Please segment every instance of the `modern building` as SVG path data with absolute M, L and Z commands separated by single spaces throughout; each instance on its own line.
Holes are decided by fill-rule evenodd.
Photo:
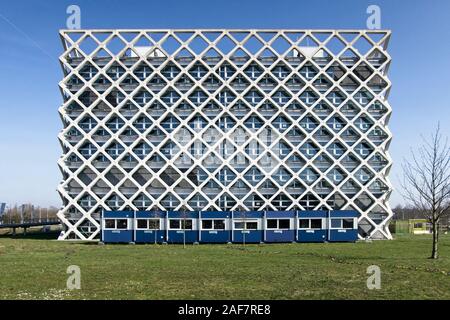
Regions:
M 1 203 L 0 201 L 0 224 L 3 220 L 3 215 L 6 209 L 6 203 Z
M 64 153 L 58 162 L 63 178 L 58 190 L 64 203 L 58 215 L 66 229 L 59 239 L 97 239 L 100 233 L 101 210 L 222 211 L 355 210 L 360 213 L 358 224 L 360 238 L 391 239 L 388 225 L 392 212 L 388 203 L 392 188 L 387 178 L 392 164 L 388 151 L 391 135 L 388 126 L 391 108 L 387 100 L 391 86 L 387 74 L 391 60 L 387 50 L 391 31 L 371 30 L 64 30 L 59 33 L 65 50 L 60 59 L 65 78 L 59 83 L 64 102 L 59 110 L 64 128 L 58 136 Z

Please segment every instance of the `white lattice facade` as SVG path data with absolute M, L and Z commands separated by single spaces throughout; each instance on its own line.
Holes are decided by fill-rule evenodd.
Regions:
M 99 216 L 102 209 L 111 210 L 281 210 L 354 209 L 360 212 L 359 233 L 361 238 L 385 239 L 391 237 L 387 226 L 392 214 L 388 201 L 392 188 L 387 178 L 392 162 L 387 151 L 392 136 L 387 126 L 391 111 L 387 99 L 390 88 L 387 72 L 391 59 L 387 51 L 390 31 L 337 30 L 74 30 L 60 32 L 65 51 L 60 58 L 64 74 L 60 87 L 65 101 L 59 110 L 64 127 L 59 137 L 64 152 L 59 164 L 64 178 L 58 189 L 64 204 L 58 215 L 66 228 L 59 239 L 96 239 L 100 232 Z

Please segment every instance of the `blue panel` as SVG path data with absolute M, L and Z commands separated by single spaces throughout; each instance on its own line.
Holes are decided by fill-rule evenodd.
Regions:
M 299 219 L 300 218 L 325 218 L 328 216 L 328 212 L 326 211 L 297 211 Z
M 237 230 L 233 231 L 233 242 L 242 243 L 244 239 L 243 232 L 247 232 L 245 235 L 245 242 L 248 243 L 259 243 L 263 241 L 263 231 L 261 230 L 245 230 L 247 231 L 240 230 Z
M 353 242 L 357 241 L 358 237 L 358 231 L 354 229 L 338 229 L 334 230 L 330 230 L 330 236 L 329 241 L 334 242 Z
M 165 234 L 166 234 L 165 230 L 136 230 L 136 237 L 135 242 L 138 243 L 154 243 L 155 241 L 155 233 L 156 235 L 156 242 L 159 243 L 165 242 Z
M 103 214 L 103 218 L 133 218 L 134 216 L 134 212 L 132 211 L 104 211 Z
M 327 236 L 328 230 L 326 229 L 323 229 L 319 230 L 298 230 L 298 242 L 322 242 L 327 241 Z
M 265 213 L 267 218 L 294 218 L 296 215 L 295 211 L 266 211 Z
M 170 243 L 183 243 L 183 230 L 169 230 L 168 233 L 168 237 L 167 242 Z M 187 243 L 191 243 L 198 242 L 198 231 L 194 230 L 186 230 L 185 233 L 185 242 Z
M 350 218 L 359 217 L 360 215 L 357 211 L 351 210 L 332 210 L 334 211 L 330 211 L 330 216 L 336 218 Z
M 264 233 L 266 233 L 265 238 L 265 242 L 291 242 L 295 241 L 295 231 L 293 230 L 268 230 Z
M 231 242 L 231 231 L 211 230 L 209 231 L 201 231 L 201 242 L 204 243 L 224 243 Z
M 105 243 L 126 243 L 133 242 L 133 231 L 131 230 L 104 230 L 103 233 L 103 237 L 105 237 L 101 240 Z
M 187 212 L 179 211 L 170 211 L 169 210 L 168 215 L 169 218 L 180 219 L 186 218 L 187 219 L 198 219 L 199 215 L 199 212 L 197 211 L 185 211 Z
M 238 243 L 243 243 L 245 231 L 245 240 L 247 243 L 274 242 L 289 242 L 296 241 L 296 234 L 298 242 L 322 242 L 326 241 L 339 242 L 353 242 L 358 240 L 357 225 L 355 229 L 291 230 L 237 230 L 233 231 L 223 230 L 205 230 L 201 231 L 201 242 L 206 243 L 226 243 L 232 241 Z M 183 219 L 183 218 L 196 220 L 194 224 L 200 224 L 199 215 L 203 219 L 229 219 L 233 216 L 236 219 L 260 219 L 263 217 L 275 219 L 292 218 L 298 216 L 298 218 L 329 218 L 350 218 L 359 217 L 359 212 L 352 210 L 346 210 L 323 211 L 251 211 L 247 212 L 213 211 L 206 211 L 202 212 L 194 211 L 187 212 L 179 211 L 172 211 L 168 212 L 158 211 L 138 211 L 135 215 L 133 211 L 103 211 L 103 219 L 111 219 L 140 218 L 158 218 Z M 157 231 L 151 230 L 103 230 L 104 243 L 128 243 L 134 241 L 140 243 L 155 243 L 155 231 L 157 242 L 179 243 L 183 243 L 183 230 L 159 230 Z M 199 242 L 199 230 L 186 230 L 185 235 L 185 239 L 186 243 Z
M 233 214 L 233 218 L 239 219 L 243 219 L 262 218 L 264 213 L 263 211 L 252 211 L 246 212 L 238 211 L 234 211 Z
M 208 219 L 225 218 L 231 218 L 231 212 L 229 211 L 201 211 L 200 214 L 202 219 Z
M 166 216 L 166 212 L 162 211 L 137 211 L 136 214 L 136 218 L 165 218 Z

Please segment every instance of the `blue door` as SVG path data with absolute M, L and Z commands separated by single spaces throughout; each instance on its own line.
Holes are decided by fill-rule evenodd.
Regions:
M 298 230 L 298 242 L 323 242 L 327 241 L 327 230 L 325 229 L 321 230 L 317 230 L 311 229 L 313 230 Z
M 165 238 L 165 230 L 136 230 L 135 233 L 136 234 L 135 238 L 135 242 L 138 243 L 162 243 L 166 241 Z M 156 235 L 156 240 L 155 238 Z
M 198 242 L 198 231 L 186 230 L 169 230 L 168 233 L 168 243 L 184 243 L 182 242 L 190 243 L 194 243 Z
M 214 230 L 206 231 L 202 230 L 201 233 L 201 242 L 204 243 L 226 243 L 231 242 L 231 232 L 228 230 L 221 230 L 223 231 L 218 230 Z
M 261 230 L 234 230 L 233 233 L 233 242 L 238 243 L 259 243 L 263 242 L 263 231 Z

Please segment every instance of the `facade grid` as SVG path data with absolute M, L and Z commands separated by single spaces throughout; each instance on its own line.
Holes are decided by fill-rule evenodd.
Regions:
M 388 203 L 392 189 L 388 176 L 392 163 L 388 150 L 392 136 L 388 128 L 391 108 L 387 100 L 391 85 L 387 75 L 391 60 L 387 48 L 391 33 L 383 30 L 61 30 L 60 35 L 64 49 L 60 61 L 64 75 L 60 87 L 64 102 L 59 111 L 63 125 L 59 138 L 64 153 L 58 162 L 64 179 L 57 189 L 64 203 L 58 214 L 65 228 L 59 239 L 98 239 L 101 210 L 275 211 L 298 210 L 357 210 L 360 214 L 358 221 L 360 238 L 391 239 L 388 224 L 393 215 Z

